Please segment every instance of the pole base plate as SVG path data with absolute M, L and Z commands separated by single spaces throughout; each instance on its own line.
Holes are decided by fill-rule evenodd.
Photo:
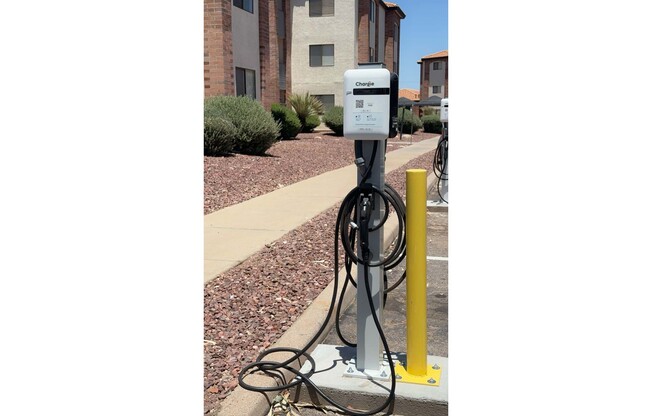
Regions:
M 348 377 L 360 378 L 374 380 L 385 381 L 389 381 L 391 376 L 391 371 L 389 367 L 389 363 L 387 361 L 383 361 L 380 365 L 379 370 L 370 370 L 366 369 L 362 371 L 358 370 L 355 362 L 355 358 L 353 358 L 348 361 L 343 376 Z
M 441 366 L 436 363 L 429 363 L 426 367 L 426 375 L 416 375 L 410 374 L 404 366 L 400 364 L 395 364 L 396 382 L 407 383 L 426 385 L 437 387 L 440 385 L 442 370 Z

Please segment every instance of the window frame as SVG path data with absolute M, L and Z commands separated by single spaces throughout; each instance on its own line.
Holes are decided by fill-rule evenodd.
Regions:
M 312 11 L 313 7 L 313 1 L 315 0 L 308 0 L 309 4 L 309 17 L 331 17 L 335 15 L 335 0 L 318 0 L 319 1 L 321 5 L 321 9 L 319 13 L 315 12 Z M 330 14 L 324 14 L 324 2 L 327 1 L 332 3 L 332 13 Z
M 254 0 L 233 0 L 232 2 L 233 6 L 234 6 L 248 12 L 252 14 L 254 14 Z M 251 10 L 247 9 L 245 3 L 248 3 L 246 2 L 250 2 L 251 6 Z
M 436 86 L 432 86 L 432 92 L 433 94 L 437 94 L 442 92 L 442 86 L 438 85 L 434 85 Z M 435 90 L 436 89 L 438 90 Z
M 317 44 L 313 45 L 309 45 L 309 67 L 330 67 L 335 66 L 334 61 L 334 44 Z M 328 46 L 332 47 L 332 55 L 325 55 L 328 56 L 332 56 L 332 64 L 328 65 L 324 65 L 324 46 Z M 320 60 L 320 65 L 313 65 L 313 56 L 319 56 Z M 319 55 L 313 53 L 313 47 L 320 47 L 321 49 Z
M 442 70 L 442 62 L 440 61 L 436 61 L 432 62 L 432 70 Z
M 369 0 L 370 2 L 369 21 L 373 23 L 375 23 L 375 16 L 377 12 L 376 9 L 376 4 L 374 0 Z
M 313 94 L 312 96 L 320 100 L 322 103 L 324 107 L 324 112 L 319 115 L 321 115 L 328 111 L 331 108 L 335 106 L 335 94 Z M 332 97 L 332 106 L 327 106 L 321 98 L 322 97 Z
M 257 99 L 256 76 L 256 71 L 252 69 L 240 67 L 235 67 L 235 96 L 248 96 L 253 99 Z M 239 71 L 241 71 L 244 90 L 244 93 L 238 93 L 238 86 L 238 75 Z M 247 78 L 248 72 L 250 76 L 252 75 L 252 85 L 248 88 Z

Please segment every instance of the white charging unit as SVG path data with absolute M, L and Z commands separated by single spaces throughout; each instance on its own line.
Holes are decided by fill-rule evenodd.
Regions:
M 440 117 L 440 121 L 443 122 L 448 122 L 448 98 L 443 98 L 440 105 L 441 105 L 440 113 L 441 113 Z
M 390 136 L 391 116 L 390 96 L 391 78 L 391 72 L 384 68 L 362 68 L 347 70 L 344 74 L 344 119 L 343 133 L 345 137 L 355 140 L 385 140 Z

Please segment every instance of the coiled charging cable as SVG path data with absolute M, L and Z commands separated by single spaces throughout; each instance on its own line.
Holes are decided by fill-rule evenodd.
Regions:
M 325 330 L 330 320 L 336 304 L 338 305 L 338 319 L 343 295 L 349 280 L 355 284 L 349 272 L 352 263 L 362 263 L 367 300 L 373 306 L 370 288 L 370 267 L 395 267 L 405 255 L 405 207 L 398 193 L 387 185 L 385 193 L 368 182 L 378 146 L 377 140 L 373 148 L 370 162 L 367 165 L 359 185 L 348 193 L 340 206 L 336 222 L 334 244 L 334 282 L 332 298 L 324 321 L 317 332 L 303 349 L 284 347 L 270 348 L 260 353 L 256 361 L 244 367 L 240 372 L 238 377 L 239 385 L 248 390 L 260 392 L 268 392 L 285 390 L 303 383 L 309 386 L 329 403 L 347 414 L 365 416 L 381 412 L 394 401 L 396 384 L 394 365 L 388 343 L 374 308 L 371 308 L 371 314 L 388 359 L 391 375 L 391 385 L 388 397 L 379 407 L 366 411 L 355 411 L 336 402 L 319 389 L 309 378 L 317 371 L 315 361 L 307 352 Z M 377 230 L 385 224 L 389 215 L 392 206 L 399 217 L 399 238 L 390 254 L 380 261 L 372 262 L 369 247 L 369 233 Z M 244 381 L 246 376 L 258 371 L 277 378 L 280 384 L 273 387 L 252 386 Z M 337 299 L 339 278 L 339 244 L 340 236 L 345 253 L 345 265 L 348 264 L 347 275 L 338 303 Z M 383 202 L 384 214 L 376 226 L 370 225 L 371 212 L 376 195 Z M 299 361 L 302 356 L 310 363 L 310 371 L 303 373 L 289 365 L 295 361 Z M 268 355 L 281 352 L 292 353 L 291 357 L 282 362 L 263 359 Z M 362 158 L 361 145 L 356 141 L 356 162 L 361 169 L 365 164 Z M 356 234 L 360 234 L 361 258 L 356 255 L 353 249 L 355 245 Z M 289 383 L 285 382 L 281 369 L 289 371 L 297 377 Z M 356 346 L 344 339 L 339 330 L 336 319 L 337 333 L 346 345 Z M 356 224 L 358 205 L 360 209 L 360 224 Z M 399 285 L 399 280 L 391 289 Z

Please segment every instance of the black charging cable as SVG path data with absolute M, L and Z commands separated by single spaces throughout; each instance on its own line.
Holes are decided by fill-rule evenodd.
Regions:
M 443 127 L 443 133 L 438 142 L 433 161 L 433 170 L 437 178 L 437 191 L 441 201 L 448 203 L 443 197 L 440 190 L 440 182 L 444 180 L 448 181 L 447 161 L 448 157 L 448 135 L 447 128 Z
M 380 229 L 387 221 L 391 205 L 399 216 L 399 235 L 399 239 L 404 240 L 404 219 L 405 206 L 395 190 L 384 192 L 368 182 L 379 143 L 375 140 L 370 161 L 367 165 L 362 157 L 361 146 L 356 140 L 356 164 L 365 170 L 359 185 L 349 192 L 344 199 L 339 209 L 336 222 L 334 244 L 334 276 L 333 293 L 326 317 L 319 329 L 303 349 L 280 347 L 268 349 L 259 354 L 256 361 L 244 367 L 240 372 L 238 377 L 239 385 L 248 390 L 260 392 L 268 392 L 285 390 L 303 383 L 311 387 L 330 404 L 349 415 L 366 416 L 381 412 L 394 402 L 396 383 L 394 366 L 389 346 L 374 308 L 371 308 L 371 314 L 387 356 L 391 374 L 391 384 L 389 396 L 379 407 L 368 411 L 354 411 L 336 402 L 319 389 L 310 379 L 316 369 L 315 361 L 307 352 L 325 330 L 331 318 L 335 305 L 338 305 L 338 318 L 344 292 L 350 276 L 350 268 L 354 262 L 362 264 L 368 303 L 373 305 L 370 287 L 370 268 L 398 264 L 397 259 L 405 256 L 405 242 L 400 240 L 385 259 L 375 262 L 371 261 L 372 254 L 369 249 L 369 233 Z M 269 387 L 253 386 L 243 381 L 246 376 L 257 371 L 262 372 L 281 380 L 280 385 Z M 340 238 L 345 252 L 345 264 L 348 273 L 338 303 L 337 299 L 339 278 L 339 248 Z M 374 226 L 370 225 L 371 211 L 381 207 L 373 207 L 376 195 L 383 202 L 384 214 L 379 223 Z M 295 361 L 300 362 L 300 357 L 304 357 L 310 364 L 310 370 L 305 374 L 289 365 Z M 284 361 L 263 360 L 270 353 L 289 352 L 294 355 Z M 356 233 L 359 234 L 362 259 L 357 256 L 354 251 Z M 289 383 L 285 382 L 281 369 L 289 371 L 297 377 Z M 356 223 L 358 205 L 360 209 L 360 225 Z M 343 339 L 338 327 L 338 334 L 346 345 L 356 346 Z M 355 284 L 351 275 L 350 280 Z

